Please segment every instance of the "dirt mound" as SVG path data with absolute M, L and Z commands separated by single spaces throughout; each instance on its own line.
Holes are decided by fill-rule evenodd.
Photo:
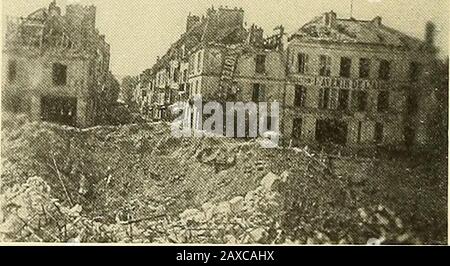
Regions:
M 44 123 L 29 123 L 21 118 L 3 123 L 2 136 L 2 171 L 0 192 L 4 192 L 17 184 L 25 184 L 30 177 L 39 176 L 51 189 L 51 197 L 59 199 L 60 204 L 70 209 L 81 205 L 84 219 L 106 225 L 124 221 L 140 221 L 163 213 L 168 225 L 178 223 L 180 213 L 194 209 L 200 210 L 205 203 L 216 205 L 246 195 L 274 176 L 286 176 L 290 177 L 278 188 L 283 200 L 280 209 L 283 214 L 279 222 L 283 229 L 291 235 L 284 240 L 302 243 L 310 241 L 321 243 L 328 239 L 335 242 L 366 243 L 369 235 L 375 241 L 391 241 L 395 243 L 404 232 L 412 232 L 405 241 L 419 241 L 426 243 L 444 243 L 446 230 L 446 169 L 435 168 L 428 172 L 418 160 L 361 161 L 355 159 L 351 164 L 306 150 L 281 148 L 277 149 L 262 149 L 256 141 L 248 141 L 225 138 L 175 138 L 171 136 L 169 126 L 163 123 L 155 123 L 118 126 L 96 127 L 83 130 Z M 146 227 L 154 224 L 141 221 L 134 232 L 148 231 Z M 397 216 L 405 222 L 401 229 L 394 226 Z M 408 200 L 414 193 L 424 195 L 412 202 Z M 361 227 L 360 223 L 376 223 L 375 230 L 371 226 Z M 378 205 L 393 212 L 376 211 Z M 127 234 L 127 229 L 119 228 L 119 234 Z M 362 209 L 369 218 L 361 218 Z M 348 229 L 358 233 L 348 235 Z M 107 241 L 116 241 L 109 237 Z

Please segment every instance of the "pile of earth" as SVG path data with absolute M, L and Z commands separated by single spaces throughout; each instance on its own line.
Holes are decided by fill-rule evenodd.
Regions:
M 179 215 L 187 210 L 200 209 L 207 203 L 218 204 L 239 197 L 245 197 L 251 191 L 256 191 L 266 175 L 282 176 L 287 174 L 289 178 L 279 192 L 282 197 L 278 222 L 284 232 L 290 232 L 289 242 L 307 242 L 322 243 L 328 238 L 330 242 L 365 243 L 370 239 L 406 243 L 446 243 L 447 221 L 447 172 L 445 158 L 437 157 L 430 163 L 430 158 L 404 158 L 371 160 L 351 159 L 331 159 L 304 149 L 281 148 L 277 149 L 262 149 L 256 140 L 249 141 L 224 138 L 176 138 L 171 136 L 169 124 L 153 123 L 118 126 L 102 126 L 83 130 L 45 123 L 28 122 L 25 118 L 18 118 L 11 121 L 4 121 L 2 127 L 2 169 L 0 193 L 5 193 L 16 185 L 26 184 L 30 178 L 38 176 L 50 187 L 51 198 L 57 198 L 60 205 L 70 209 L 81 207 L 83 219 L 103 225 L 114 225 L 129 221 L 143 221 L 134 223 L 134 232 L 146 231 L 153 217 L 159 222 L 162 214 L 167 225 L 180 223 Z M 106 237 L 103 241 L 125 241 L 123 237 Z M 376 223 L 375 229 L 359 225 L 367 223 Z M 401 228 L 397 227 L 396 218 L 402 219 Z M 355 234 L 348 235 L 349 230 L 357 230 Z M 128 228 L 121 231 L 122 235 L 127 233 Z

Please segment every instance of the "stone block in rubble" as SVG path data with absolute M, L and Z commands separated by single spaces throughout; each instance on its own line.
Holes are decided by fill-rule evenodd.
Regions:
M 211 203 L 207 202 L 202 205 L 202 209 L 205 215 L 205 217 L 206 221 L 210 221 L 214 215 L 216 211 L 216 205 L 215 205 Z
M 205 221 L 205 214 L 201 211 L 197 209 L 190 209 L 186 210 L 182 213 L 179 215 L 180 219 L 184 222 L 195 221 L 193 222 L 198 222 L 200 223 Z
M 240 196 L 234 198 L 229 201 L 230 205 L 230 208 L 231 212 L 236 214 L 242 212 L 244 208 L 244 197 Z
M 249 243 L 248 241 L 250 241 L 250 243 L 259 243 L 263 241 L 267 235 L 267 231 L 263 228 L 255 228 L 257 229 L 253 229 L 248 232 L 248 237 L 249 237 L 246 242 Z
M 271 172 L 270 172 L 265 176 L 264 176 L 260 183 L 260 184 L 266 191 L 270 191 L 275 190 L 278 183 L 281 182 L 281 177 Z
M 254 191 L 251 191 L 247 192 L 247 193 L 244 199 L 245 199 L 246 203 L 249 203 L 254 201 L 256 196 L 257 196 L 257 193 Z
M 231 235 L 225 235 L 223 239 L 224 241 L 224 243 L 229 244 L 237 244 L 238 242 L 235 236 Z
M 229 215 L 231 211 L 230 203 L 227 200 L 226 202 L 222 202 L 218 204 L 215 210 L 215 212 L 216 214 Z

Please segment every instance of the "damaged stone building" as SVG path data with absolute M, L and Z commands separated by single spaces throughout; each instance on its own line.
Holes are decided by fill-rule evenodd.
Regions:
M 48 7 L 37 10 L 26 17 L 16 18 L 8 17 L 3 55 L 3 60 L 2 108 L 6 113 L 25 114 L 35 121 L 46 121 L 81 127 L 86 127 L 96 124 L 101 93 L 111 75 L 109 71 L 110 51 L 109 45 L 96 28 L 96 8 L 92 6 L 85 6 L 78 4 L 66 5 L 65 15 L 54 0 Z
M 437 52 L 433 42 L 434 30 L 432 23 L 427 25 L 425 40 L 416 39 L 384 25 L 380 16 L 371 20 L 341 19 L 332 11 L 317 17 L 292 34 L 286 34 L 282 26 L 277 27 L 274 36 L 265 37 L 262 29 L 254 25 L 245 29 L 243 10 L 220 7 L 217 11 L 212 7 L 203 18 L 188 15 L 186 32 L 152 68 L 139 76 L 141 81 L 137 88 L 137 101 L 150 107 L 152 119 L 167 119 L 168 106 L 179 100 L 192 100 L 193 96 L 200 95 L 203 101 L 280 102 L 281 111 L 277 117 L 267 117 L 267 123 L 278 118 L 283 143 L 297 146 L 304 145 L 320 145 L 330 143 L 351 148 L 360 148 L 382 146 L 426 145 L 432 142 L 431 117 L 436 115 L 436 89 L 432 84 L 432 69 Z M 195 111 L 191 118 L 193 127 L 198 128 L 200 124 Z
M 434 62 L 436 50 L 433 43 L 433 27 L 430 23 L 426 29 L 425 41 L 408 36 L 383 24 L 381 17 L 376 17 L 372 20 L 341 19 L 332 11 L 310 21 L 289 37 L 286 54 L 288 67 L 285 106 L 284 134 L 291 137 L 295 143 L 330 142 L 352 147 L 380 145 L 427 145 L 432 139 L 427 117 L 435 113 L 436 101 L 430 73 Z
M 272 38 L 263 38 L 263 30 L 253 24 L 248 30 L 244 26 L 244 10 L 237 8 L 221 7 L 217 9 L 210 8 L 202 18 L 192 15 L 187 16 L 186 31 L 177 42 L 173 44 L 167 53 L 157 60 L 156 64 L 150 69 L 144 71 L 139 77 L 139 83 L 136 88 L 135 99 L 140 105 L 144 115 L 156 119 L 163 119 L 169 116 L 168 107 L 176 101 L 191 101 L 195 95 L 201 95 L 203 101 L 226 101 L 259 102 L 282 101 L 285 76 L 285 66 L 282 45 L 282 40 L 276 37 L 284 35 L 282 26 Z M 195 128 L 199 128 L 199 113 L 192 111 L 192 124 Z M 266 119 L 281 119 L 278 117 L 270 118 Z

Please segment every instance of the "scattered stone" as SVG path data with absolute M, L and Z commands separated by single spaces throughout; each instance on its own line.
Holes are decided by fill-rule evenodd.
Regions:
M 269 172 L 261 181 L 260 183 L 263 188 L 267 191 L 270 191 L 274 189 L 275 182 L 281 180 L 281 177 L 271 172 Z
M 267 231 L 263 228 L 257 228 L 250 231 L 249 232 L 250 240 L 255 242 L 256 243 L 260 243 L 267 235 Z
M 234 214 L 239 213 L 243 210 L 244 206 L 244 198 L 240 196 L 234 198 L 229 202 L 230 204 L 230 208 L 231 212 L 236 213 Z
M 226 215 L 230 214 L 231 211 L 230 204 L 227 200 L 226 202 L 222 202 L 218 204 L 216 209 L 215 213 L 219 214 Z
M 197 209 L 190 209 L 186 210 L 182 213 L 179 215 L 181 220 L 186 223 L 187 222 L 191 221 L 200 222 L 198 223 L 204 222 L 206 218 L 204 213 Z

